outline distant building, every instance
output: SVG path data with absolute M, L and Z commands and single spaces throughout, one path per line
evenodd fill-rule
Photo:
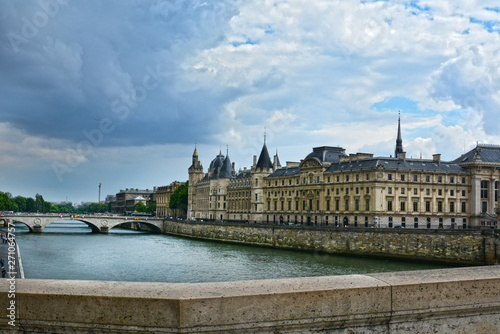
M 127 212 L 133 212 L 135 204 L 141 202 L 147 206 L 150 202 L 155 203 L 156 199 L 156 187 L 152 190 L 147 189 L 143 190 L 141 189 L 127 188 L 124 190 L 120 190 L 120 192 L 116 194 L 116 200 L 112 202 L 111 209 L 112 213 L 120 214 L 124 214 Z
M 178 215 L 174 210 L 169 208 L 170 197 L 179 186 L 184 184 L 178 181 L 174 181 L 169 185 L 156 187 L 156 215 L 159 217 L 172 217 Z
M 189 185 L 188 218 L 222 221 L 285 224 L 347 226 L 351 227 L 424 228 L 464 228 L 497 227 L 498 187 L 500 176 L 500 145 L 480 145 L 452 161 L 441 161 L 441 154 L 434 154 L 432 159 L 417 159 L 407 158 L 402 145 L 400 119 L 398 122 L 395 157 L 376 157 L 368 153 L 346 154 L 344 148 L 327 146 L 315 147 L 312 152 L 299 162 L 289 162 L 281 168 L 277 153 L 272 163 L 265 142 L 258 160 L 254 157 L 254 162 L 251 168 L 236 172 L 227 155 L 218 154 L 212 161 L 205 174 L 195 147 L 192 164 L 189 168 Z

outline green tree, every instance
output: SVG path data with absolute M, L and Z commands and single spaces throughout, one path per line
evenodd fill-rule
M 146 212 L 148 213 L 155 214 L 156 212 L 156 204 L 152 203 L 154 202 L 149 202 L 146 208 Z
M 36 204 L 34 199 L 30 197 L 26 199 L 26 212 L 36 212 Z
M 134 211 L 139 212 L 145 212 L 146 210 L 147 209 L 145 204 L 141 202 L 134 204 Z
M 25 197 L 21 196 L 16 196 L 14 199 L 14 200 L 18 207 L 18 211 L 22 212 L 26 212 L 27 210 L 27 201 Z
M 186 182 L 178 187 L 172 194 L 170 198 L 169 205 L 169 209 L 179 210 L 181 214 L 179 214 L 183 216 L 187 213 L 188 199 L 188 186 L 189 188 L 188 182 Z
M 37 193 L 35 197 L 35 210 L 38 212 L 43 212 L 44 206 L 44 202 L 43 196 Z

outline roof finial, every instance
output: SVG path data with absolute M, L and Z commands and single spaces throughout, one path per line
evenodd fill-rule
M 226 145 L 227 147 L 226 156 L 228 156 L 228 145 Z
M 264 138 L 264 145 L 266 142 L 266 131 L 267 127 L 265 125 Z

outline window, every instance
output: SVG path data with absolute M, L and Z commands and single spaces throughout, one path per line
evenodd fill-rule
M 366 194 L 369 194 L 370 192 L 370 188 L 368 187 L 366 187 Z
M 320 209 L 320 202 L 318 199 L 316 204 L 318 205 L 316 205 L 318 212 Z
M 392 194 L 392 187 L 388 187 L 388 194 Z
M 413 211 L 417 212 L 418 210 L 418 202 L 416 199 L 413 203 Z
M 277 208 L 277 201 L 274 201 L 274 209 L 276 212 Z
M 438 196 L 442 196 L 442 189 L 438 189 Z
M 481 199 L 487 199 L 488 197 L 488 181 L 483 181 L 485 180 L 481 181 Z
M 452 188 L 450 191 L 450 196 L 454 196 L 454 191 Z
M 413 191 L 414 195 L 418 195 L 418 188 L 414 188 Z
M 387 209 L 388 211 L 392 211 L 393 210 L 392 205 L 392 200 L 388 200 L 387 205 Z
M 455 181 L 453 176 L 450 176 L 450 183 L 454 183 Z
M 336 194 L 339 195 L 339 188 L 336 189 Z
M 425 202 L 426 212 L 430 212 L 431 211 L 430 208 L 430 201 L 427 201 Z
M 428 175 L 426 175 L 426 182 L 430 182 L 430 176 Z
M 356 174 L 356 181 L 359 181 L 359 174 Z
M 406 210 L 405 206 L 405 202 L 403 199 L 400 204 L 401 211 L 405 211 Z
M 462 184 L 465 184 L 466 182 L 466 181 L 465 177 L 462 177 Z
M 430 189 L 426 189 L 426 195 L 429 196 L 430 194 Z
M 466 202 L 462 202 L 461 205 L 461 211 L 462 213 L 466 213 Z
M 405 176 L 403 173 L 401 176 L 401 181 L 405 181 Z
M 439 212 L 443 212 L 443 210 L 442 201 L 438 201 L 437 204 L 437 211 Z
M 350 181 L 349 180 L 349 175 L 346 175 L 346 182 Z
M 495 201 L 498 201 L 498 189 L 499 183 L 497 180 L 495 183 Z
M 346 195 L 350 194 L 349 193 L 349 189 L 347 187 L 346 189 Z
M 401 188 L 401 194 L 405 194 L 405 188 Z
M 462 190 L 462 197 L 465 197 L 466 192 L 464 191 L 466 190 Z
M 417 175 L 413 175 L 413 181 L 417 182 L 418 180 L 418 176 Z
M 299 201 L 296 201 L 295 204 L 295 210 L 298 211 L 299 209 Z
M 359 194 L 359 189 L 357 186 L 355 189 L 355 193 L 358 194 Z
M 336 200 L 335 205 L 335 210 L 338 211 L 339 211 L 339 200 Z
M 455 212 L 455 204 L 452 200 L 450 203 L 450 212 L 453 212 L 451 213 Z
M 349 209 L 349 200 L 345 200 L 345 210 L 348 211 Z
M 365 206 L 366 211 L 369 211 L 370 209 L 370 203 L 369 199 L 366 199 Z
M 370 178 L 370 174 L 366 174 L 366 180 L 369 180 Z
M 438 182 L 441 183 L 442 183 L 442 176 L 438 176 Z
M 339 176 L 336 177 L 336 182 L 339 182 Z
M 488 206 L 486 201 L 483 201 L 482 204 L 482 211 L 480 212 L 484 213 L 487 213 L 487 208 Z
M 359 199 L 356 199 L 355 202 L 355 210 L 358 211 L 359 211 Z
M 388 174 L 388 180 L 392 180 L 392 174 Z
M 330 209 L 330 200 L 328 200 L 326 201 L 327 207 L 327 211 L 331 210 Z

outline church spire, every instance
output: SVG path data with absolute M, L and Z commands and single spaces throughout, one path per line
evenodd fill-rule
M 401 133 L 400 120 L 400 112 L 399 110 L 398 123 L 398 130 L 396 142 L 395 153 L 395 157 L 398 158 L 400 153 L 404 153 L 403 149 Z

